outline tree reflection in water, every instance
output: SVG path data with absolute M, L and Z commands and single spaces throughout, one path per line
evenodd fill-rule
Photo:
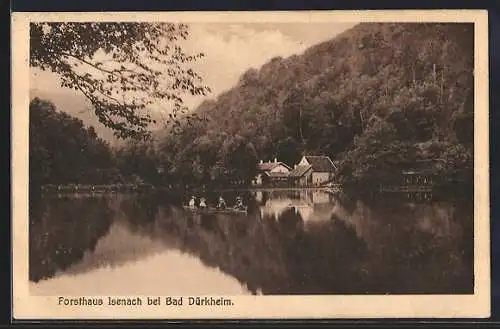
M 36 282 L 42 279 L 50 277 L 66 269 L 71 265 L 81 260 L 86 251 L 93 251 L 97 243 L 108 231 L 113 220 L 114 214 L 108 204 L 108 200 L 101 198 L 84 198 L 54 197 L 42 200 L 31 205 L 30 213 L 29 238 L 29 279 Z
M 178 203 L 162 195 L 145 195 L 120 199 L 119 206 L 112 207 L 103 199 L 94 200 L 80 199 L 57 199 L 45 200 L 39 216 L 33 218 L 30 253 L 30 276 L 32 280 L 54 275 L 57 269 L 64 269 L 80 259 L 84 250 L 91 250 L 113 221 L 122 221 L 130 231 L 162 244 L 166 248 L 174 248 L 200 259 L 205 266 L 218 268 L 243 283 L 253 294 L 344 294 L 385 293 L 473 293 L 473 206 L 467 202 L 389 202 L 382 200 L 359 200 L 345 196 L 333 196 L 323 192 L 301 191 L 259 192 L 242 195 L 251 208 L 248 214 L 200 214 L 185 212 Z M 223 196 L 228 200 L 234 199 L 235 193 Z M 55 250 L 66 250 L 63 257 Z

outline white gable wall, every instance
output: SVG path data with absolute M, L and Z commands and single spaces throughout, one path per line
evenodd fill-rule
M 298 165 L 301 166 L 303 166 L 310 165 L 305 156 L 304 155 Z
M 289 173 L 290 170 L 285 166 L 281 164 L 278 165 L 271 170 L 270 172 L 275 173 Z

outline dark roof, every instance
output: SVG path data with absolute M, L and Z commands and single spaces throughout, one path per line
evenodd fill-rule
M 333 172 L 337 169 L 335 165 L 332 161 L 328 156 L 305 156 L 306 160 L 310 163 L 312 167 L 315 172 Z
M 288 169 L 292 169 L 288 165 L 282 162 L 269 162 L 265 163 L 259 163 L 258 166 L 258 170 L 263 171 L 269 171 L 273 169 L 279 165 L 282 165 L 288 168 Z
M 310 165 L 305 165 L 307 166 L 302 165 L 301 166 L 297 166 L 289 175 L 292 177 L 300 177 L 304 175 L 308 170 L 312 168 Z

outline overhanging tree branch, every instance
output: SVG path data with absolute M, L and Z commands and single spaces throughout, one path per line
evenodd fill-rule
M 59 74 L 62 79 L 62 86 L 77 90 L 90 100 L 100 121 L 106 126 L 114 129 L 116 137 L 123 138 L 136 137 L 150 134 L 150 124 L 154 123 L 148 110 L 151 106 L 166 103 L 160 108 L 169 108 L 174 115 L 169 116 L 168 122 L 173 123 L 181 119 L 175 114 L 179 111 L 183 112 L 184 95 L 205 95 L 210 92 L 209 88 L 201 84 L 202 78 L 190 68 L 184 67 L 189 63 L 202 58 L 204 54 L 187 55 L 175 42 L 188 37 L 188 27 L 184 24 L 159 23 L 78 23 L 31 23 L 30 28 L 30 65 Z M 94 61 L 97 53 L 104 55 L 102 60 Z M 94 74 L 81 72 L 86 70 L 85 65 L 90 70 L 95 70 Z M 121 94 L 122 102 L 114 96 Z M 114 65 L 119 68 L 109 68 Z

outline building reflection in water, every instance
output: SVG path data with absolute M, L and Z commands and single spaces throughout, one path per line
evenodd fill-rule
M 134 293 L 134 286 L 141 287 L 141 291 L 157 290 L 196 293 L 180 278 L 185 275 L 210 285 L 213 291 L 260 294 L 287 294 L 472 293 L 473 284 L 473 206 L 465 202 L 432 202 L 426 203 L 396 202 L 392 200 L 362 200 L 341 195 L 333 195 L 317 190 L 284 190 L 280 191 L 253 191 L 242 195 L 250 207 L 249 214 L 201 214 L 186 212 L 178 202 L 161 195 L 117 195 L 95 199 L 61 198 L 45 199 L 37 208 L 33 208 L 30 220 L 30 279 L 37 286 L 51 284 L 52 293 L 58 293 L 58 279 L 72 277 L 75 285 L 86 277 L 101 273 L 100 282 L 127 279 L 123 294 Z M 164 281 L 150 273 L 163 273 Z M 235 196 L 227 194 L 225 198 L 230 201 Z
M 317 190 L 293 190 L 285 194 L 277 193 L 265 198 L 267 201 L 260 206 L 260 210 L 261 216 L 272 216 L 275 220 L 287 210 L 292 210 L 299 214 L 303 221 L 328 220 L 330 217 L 336 204 L 334 196 L 323 191 Z M 263 192 L 259 191 L 258 194 L 265 194 L 269 195 L 269 192 Z M 264 197 L 260 196 L 260 200 L 264 199 Z

